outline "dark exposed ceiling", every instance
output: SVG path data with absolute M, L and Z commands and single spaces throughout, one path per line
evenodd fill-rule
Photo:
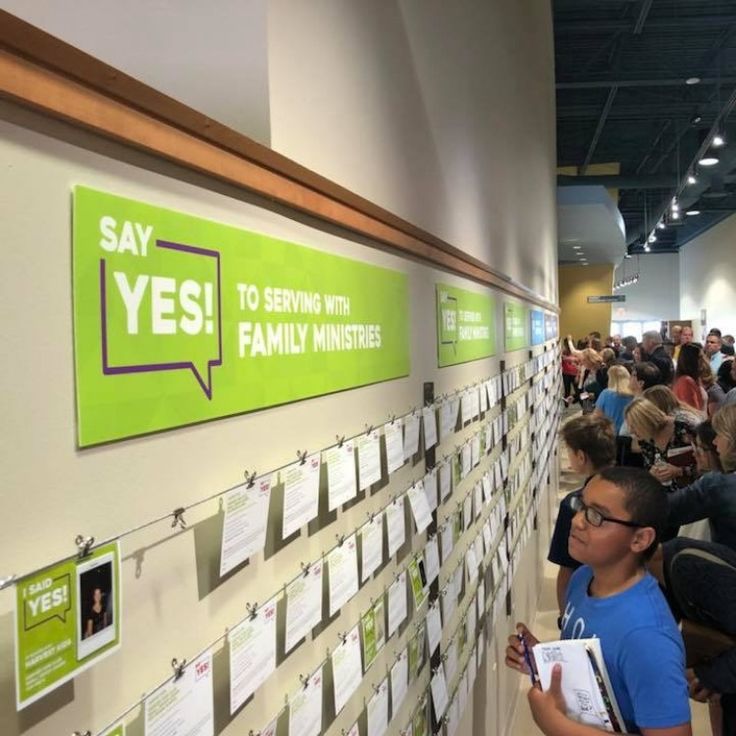
M 673 251 L 736 211 L 736 114 L 730 114 L 736 103 L 736 0 L 553 0 L 557 91 L 557 130 L 558 166 L 576 166 L 578 177 L 559 177 L 560 185 L 601 184 L 620 189 L 619 208 L 625 221 L 627 242 L 631 252 L 643 251 L 643 243 L 664 213 L 670 218 L 669 204 L 677 193 L 682 217 L 656 232 L 657 240 L 649 245 L 652 251 Z M 725 133 L 726 145 L 718 150 L 719 164 L 710 168 L 696 167 L 697 184 L 685 185 L 686 175 L 718 128 Z M 620 163 L 619 175 L 592 176 L 591 165 L 598 163 Z M 686 210 L 700 210 L 700 215 L 686 216 Z M 685 83 L 698 77 L 698 84 Z

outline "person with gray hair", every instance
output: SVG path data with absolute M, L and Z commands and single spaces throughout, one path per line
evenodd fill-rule
M 667 385 L 671 385 L 674 377 L 674 364 L 662 344 L 662 338 L 659 332 L 655 330 L 644 332 L 642 339 L 642 360 L 653 363 L 659 368 L 663 384 Z

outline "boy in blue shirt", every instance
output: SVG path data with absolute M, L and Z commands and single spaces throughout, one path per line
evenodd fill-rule
M 586 485 L 581 496 L 573 500 L 575 511 L 568 543 L 571 556 L 584 564 L 573 575 L 568 587 L 565 611 L 562 618 L 562 639 L 598 637 L 613 690 L 623 718 L 625 732 L 652 736 L 692 736 L 683 644 L 678 628 L 655 579 L 646 571 L 645 564 L 656 548 L 658 539 L 667 517 L 667 503 L 664 488 L 650 475 L 641 469 L 617 467 L 603 470 Z M 546 736 L 585 736 L 601 733 L 595 728 L 567 718 L 561 687 L 565 666 L 556 665 L 553 671 L 551 688 L 546 692 L 531 687 L 528 698 L 535 722 Z M 526 673 L 522 646 L 516 636 L 511 636 L 506 652 L 506 665 Z M 522 623 L 516 628 L 531 648 L 537 641 Z

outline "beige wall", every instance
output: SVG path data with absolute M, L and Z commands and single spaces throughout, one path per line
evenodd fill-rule
M 610 331 L 611 315 L 611 303 L 589 304 L 586 297 L 596 295 L 608 295 L 612 294 L 613 272 L 613 265 L 592 265 L 588 266 L 559 266 L 560 310 L 560 332 L 562 336 L 571 334 L 576 341 L 592 331 L 598 331 L 605 338 Z
M 736 334 L 736 261 L 734 244 L 736 240 L 736 216 L 732 215 L 704 234 L 682 247 L 679 253 L 680 300 L 680 319 L 693 321 L 699 326 L 695 333 L 698 335 L 702 309 L 706 310 L 706 322 L 703 339 L 711 327 L 719 327 L 724 334 Z
M 297 448 L 314 450 L 421 403 L 423 382 L 432 380 L 439 394 L 497 372 L 501 356 L 441 370 L 435 369 L 434 281 L 470 286 L 467 282 L 310 223 L 219 184 L 49 122 L 4 103 L 0 107 L 0 210 L 7 247 L 0 282 L 6 325 L 6 397 L 2 448 L 4 536 L 1 573 L 23 572 L 71 553 L 76 533 L 105 537 L 240 482 L 244 468 L 262 471 L 289 462 Z M 71 303 L 70 188 L 80 183 L 407 272 L 410 284 L 411 374 L 408 378 L 84 451 L 76 450 Z M 364 3 L 303 3 L 279 1 L 268 5 L 271 129 L 274 147 L 438 234 L 554 301 L 556 294 L 554 192 L 554 122 L 550 9 L 545 1 L 472 3 L 469 15 L 442 3 L 371 4 L 376 14 L 366 16 Z M 187 515 L 189 531 L 174 534 L 166 522 L 123 541 L 124 645 L 120 651 L 20 715 L 15 714 L 12 674 L 12 590 L 0 592 L 0 734 L 36 736 L 100 728 L 168 674 L 171 657 L 191 657 L 241 617 L 246 602 L 261 601 L 334 543 L 335 532 L 354 528 L 422 472 L 406 465 L 373 497 L 299 537 L 274 556 L 257 555 L 249 565 L 221 583 L 216 574 L 221 519 L 215 501 Z M 232 722 L 227 714 L 227 650 L 220 644 L 215 652 L 216 732 L 229 736 L 259 729 L 280 709 L 302 674 L 312 670 L 384 587 L 386 576 L 370 582 L 314 640 L 298 647 Z M 519 563 L 513 618 L 501 617 L 460 734 L 503 734 L 515 700 L 519 680 L 502 669 L 503 641 L 515 618 L 531 618 L 539 585 L 539 562 L 546 554 L 550 508 L 544 500 L 539 533 Z M 361 690 L 325 733 L 336 736 L 360 714 L 371 686 L 406 640 L 406 633 L 385 648 Z M 389 733 L 403 726 L 426 678 L 426 669 Z M 130 734 L 140 736 L 143 723 L 134 711 Z M 509 360 L 525 360 L 526 351 L 517 351 Z M 451 453 L 455 438 L 439 451 Z

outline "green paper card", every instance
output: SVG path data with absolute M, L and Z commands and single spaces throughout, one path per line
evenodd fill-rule
M 427 727 L 427 714 L 426 701 L 425 703 L 420 704 L 415 712 L 413 719 L 413 736 L 428 736 Z
M 413 595 L 415 609 L 419 609 L 427 599 L 428 593 L 423 581 L 417 558 L 414 558 L 409 564 L 408 568 L 410 583 Z
M 439 283 L 436 286 L 438 362 L 438 367 L 444 367 L 495 355 L 495 301 L 492 296 Z
M 17 708 L 21 709 L 38 700 L 118 648 L 121 640 L 120 624 L 122 611 L 120 588 L 120 559 L 118 542 L 97 548 L 82 560 L 72 558 L 21 580 L 16 586 L 16 686 Z
M 383 600 L 376 603 L 372 608 L 361 617 L 361 625 L 363 641 L 364 672 L 368 669 L 385 643 L 385 618 Z
M 409 375 L 408 309 L 408 280 L 405 274 L 149 204 L 79 186 L 74 189 L 73 246 L 74 336 L 79 446 L 86 446 L 223 417 Z

